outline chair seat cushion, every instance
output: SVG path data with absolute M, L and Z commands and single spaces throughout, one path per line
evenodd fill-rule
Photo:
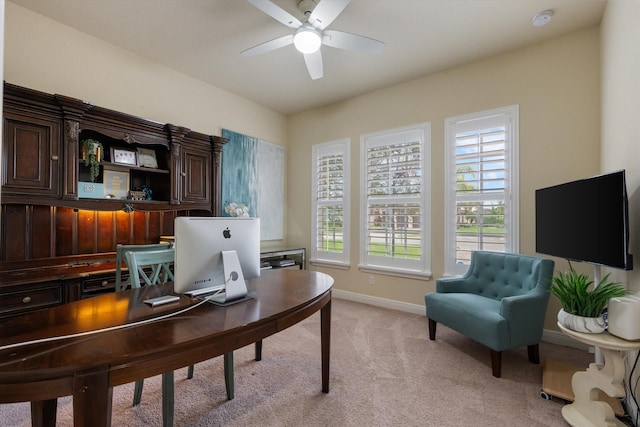
M 425 296 L 426 312 L 429 318 L 459 332 L 476 341 L 497 351 L 501 351 L 509 347 L 509 323 L 500 313 L 501 301 L 474 294 L 464 293 L 430 293 Z

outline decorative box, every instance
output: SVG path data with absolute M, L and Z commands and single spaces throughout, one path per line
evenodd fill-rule
M 102 199 L 104 196 L 104 185 L 101 183 L 88 182 L 84 182 L 80 181 L 78 184 L 78 198 L 95 198 Z
M 128 195 L 127 199 L 137 201 L 146 200 L 146 193 L 143 191 L 138 191 L 130 190 L 128 194 Z

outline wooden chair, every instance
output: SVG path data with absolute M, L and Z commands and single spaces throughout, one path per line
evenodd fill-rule
M 171 267 L 175 258 L 175 249 L 166 249 L 146 251 L 135 250 L 125 251 L 123 255 L 129 271 L 129 278 L 132 288 L 140 288 L 143 282 L 147 287 L 175 279 Z M 169 427 L 173 426 L 174 410 L 174 372 L 170 371 L 162 374 L 162 391 L 163 427 Z M 230 401 L 234 398 L 233 379 L 233 352 L 224 354 L 224 367 L 225 383 L 227 391 L 227 397 Z M 141 399 L 144 380 L 139 380 L 135 382 L 133 406 L 139 405 Z M 193 365 L 189 365 L 188 378 L 193 378 Z
M 122 263 L 127 261 L 125 257 L 125 252 L 138 251 L 143 251 L 167 249 L 171 247 L 171 243 L 162 243 L 158 244 L 134 245 L 126 245 L 118 244 L 116 248 L 116 272 L 115 283 L 116 291 L 125 290 L 130 284 L 128 278 L 126 281 L 122 281 Z
M 170 249 L 139 251 L 129 251 L 125 252 L 125 256 L 126 262 L 129 268 L 130 277 L 129 278 L 132 288 L 139 288 L 142 284 L 140 280 L 142 278 L 145 285 L 155 285 L 159 283 L 166 283 L 175 279 L 171 267 L 175 258 L 175 250 L 171 247 Z M 144 266 L 150 268 L 150 274 L 145 270 Z

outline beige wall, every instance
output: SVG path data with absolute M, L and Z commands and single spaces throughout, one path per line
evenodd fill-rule
M 633 293 L 640 293 L 640 128 L 638 121 L 640 110 L 640 2 L 633 0 L 610 0 L 603 18 L 601 34 L 602 46 L 602 102 L 601 171 L 606 172 L 621 169 L 626 169 L 627 187 L 629 197 L 630 227 L 630 239 L 631 251 L 635 256 L 635 269 L 627 274 L 617 271 L 612 271 L 619 281 L 626 281 Z
M 631 251 L 635 258 L 634 270 L 626 274 L 613 270 L 617 281 L 626 281 L 630 290 L 636 294 L 640 294 L 640 129 L 638 122 L 640 111 L 640 24 L 640 2 L 633 0 L 609 0 L 601 25 L 602 69 L 602 108 L 601 169 L 605 171 L 625 169 L 629 196 L 630 228 L 630 239 Z M 638 409 L 627 392 L 626 402 L 630 413 L 634 414 L 636 424 Z M 627 376 L 631 370 L 638 352 L 631 352 L 626 359 Z M 624 385 L 628 391 L 629 383 L 637 384 L 638 374 Z
M 434 290 L 434 280 L 424 281 L 377 275 L 373 286 L 369 285 L 369 273 L 360 273 L 357 267 L 359 252 L 358 241 L 359 225 L 359 138 L 361 134 L 427 121 L 432 122 L 432 270 L 434 279 L 443 275 L 444 179 L 444 121 L 447 117 L 515 104 L 520 105 L 520 253 L 535 254 L 534 213 L 534 189 L 595 174 L 600 168 L 600 113 L 599 32 L 597 27 L 563 37 L 357 97 L 341 103 L 295 115 L 289 119 L 289 162 L 289 242 L 306 247 L 310 246 L 310 173 L 312 144 L 344 138 L 351 138 L 352 171 L 351 236 L 351 267 L 348 271 L 325 268 L 321 269 L 335 276 L 337 289 L 424 305 L 424 294 Z M 559 307 L 554 300 L 548 312 L 546 328 L 555 328 L 555 317 Z M 566 261 L 557 260 L 557 268 L 568 269 Z

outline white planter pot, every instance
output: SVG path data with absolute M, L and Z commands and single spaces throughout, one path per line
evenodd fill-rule
M 574 331 L 586 333 L 601 333 L 605 331 L 605 322 L 602 316 L 593 318 L 574 315 L 568 313 L 561 309 L 558 313 L 558 322 L 566 328 Z

